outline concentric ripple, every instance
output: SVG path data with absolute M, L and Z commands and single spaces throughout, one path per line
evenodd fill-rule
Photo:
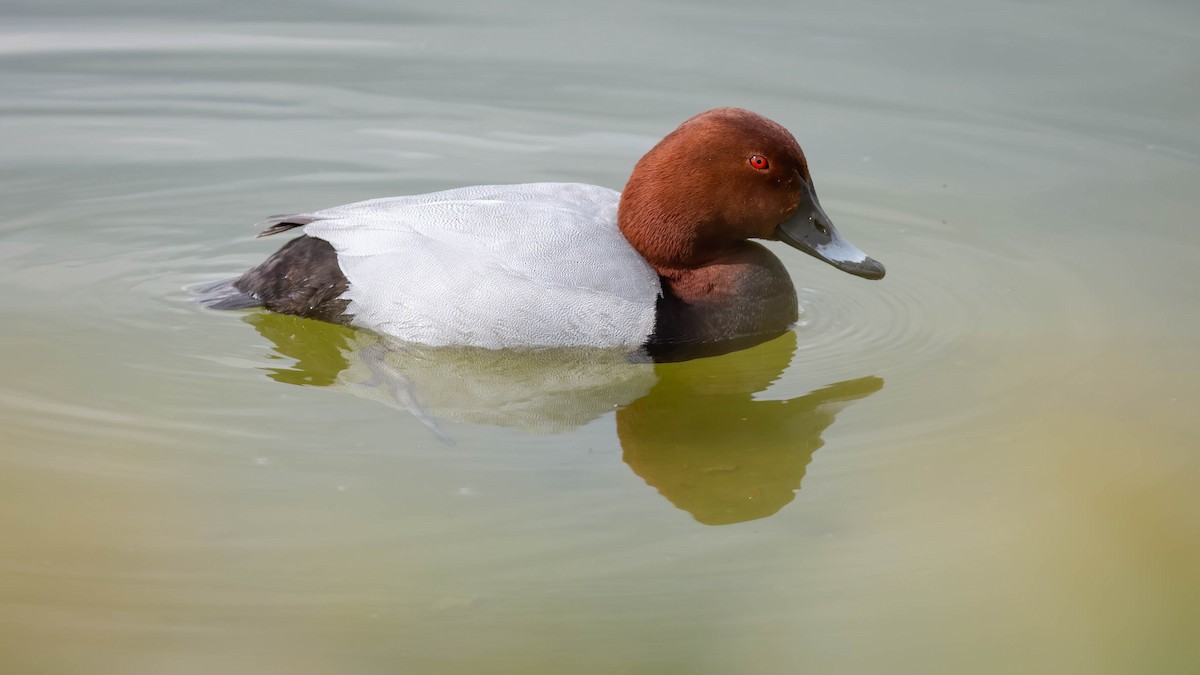
M 888 276 L 875 284 L 828 274 L 826 270 L 789 260 L 794 278 L 813 282 L 796 284 L 802 314 L 797 326 L 798 346 L 789 374 L 803 376 L 804 386 L 867 375 L 884 377 L 886 396 L 903 396 L 909 410 L 922 410 L 925 423 L 956 420 L 1022 388 L 1043 385 L 1064 372 L 1083 367 L 1094 354 L 1104 317 L 1099 296 L 1082 284 L 1069 266 L 1038 253 L 1015 249 L 1000 236 L 988 237 L 972 225 L 972 237 L 960 237 L 954 228 L 936 220 L 876 205 L 838 206 L 851 232 L 894 233 L 884 243 L 864 242 L 887 266 Z M 1052 345 L 1070 334 L 1072 349 L 1057 354 Z

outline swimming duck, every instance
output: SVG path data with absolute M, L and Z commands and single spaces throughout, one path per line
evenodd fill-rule
M 370 329 L 405 341 L 433 346 L 472 346 L 492 349 L 542 347 L 664 347 L 759 342 L 784 332 L 799 318 L 794 287 L 781 261 L 753 239 L 779 240 L 847 272 L 870 280 L 884 277 L 885 268 L 840 235 L 820 205 L 802 148 L 783 126 L 745 109 L 719 108 L 691 117 L 659 142 L 636 165 L 622 193 L 594 185 L 567 183 L 471 186 L 427 194 L 377 199 L 305 213 L 271 217 L 260 237 L 303 227 L 303 232 L 249 272 L 201 289 L 199 302 L 222 310 L 254 307 Z

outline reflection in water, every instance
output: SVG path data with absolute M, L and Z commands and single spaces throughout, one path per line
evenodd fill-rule
M 284 355 L 297 360 L 291 368 L 270 368 L 270 378 L 286 383 L 330 387 L 413 414 L 442 440 L 450 442 L 438 428 L 437 419 L 518 428 L 533 433 L 559 433 L 574 429 L 646 394 L 656 381 L 652 364 L 631 359 L 626 350 L 596 349 L 494 350 L 478 348 L 432 348 L 398 342 L 371 332 L 273 313 L 254 313 L 245 318 Z
M 657 365 L 658 381 L 651 393 L 618 411 L 616 418 L 624 459 L 637 474 L 677 507 L 691 514 L 699 522 L 711 525 L 736 523 L 770 516 L 792 501 L 814 452 L 824 444 L 821 435 L 842 408 L 881 389 L 884 381 L 874 376 L 837 383 L 796 398 L 781 400 L 756 400 L 753 395 L 767 388 L 789 364 L 797 342 L 794 331 L 776 340 L 707 362 L 708 368 L 695 368 L 695 362 Z
M 883 388 L 881 378 L 868 377 L 837 383 L 793 399 L 757 401 L 753 395 L 766 389 L 789 365 L 797 344 L 794 331 L 759 346 L 713 358 L 685 362 L 653 364 L 614 350 L 505 350 L 430 348 L 398 343 L 372 333 L 286 315 L 255 312 L 244 319 L 275 344 L 276 352 L 297 361 L 289 368 L 269 368 L 270 378 L 290 384 L 330 387 L 412 413 L 443 441 L 452 442 L 438 427 L 438 419 L 513 427 L 536 433 L 559 433 L 578 427 L 616 408 L 617 429 L 626 464 L 664 497 L 702 523 L 715 526 L 772 516 L 793 499 L 814 452 L 824 444 L 821 435 L 842 408 Z

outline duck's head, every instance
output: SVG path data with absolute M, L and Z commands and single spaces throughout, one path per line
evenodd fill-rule
M 804 153 L 792 135 L 782 126 L 749 110 L 722 108 L 704 112 L 684 122 L 655 146 L 636 165 L 620 199 L 619 226 L 626 239 L 664 276 L 672 276 L 672 272 L 699 267 L 736 249 L 742 241 L 753 238 L 782 241 L 851 274 L 870 279 L 883 278 L 885 268 L 839 234 L 818 201 Z

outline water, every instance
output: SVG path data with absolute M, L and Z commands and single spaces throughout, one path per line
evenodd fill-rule
M 1200 666 L 1200 519 L 1198 406 L 1200 211 L 1200 12 L 1192 2 L 920 3 L 916 5 L 622 2 L 579 8 L 541 0 L 400 8 L 372 1 L 291 3 L 280 9 L 212 1 L 173 7 L 130 0 L 71 5 L 9 0 L 0 32 L 0 276 L 0 670 L 7 673 L 780 672 L 1195 672 Z M 638 156 L 685 117 L 717 105 L 747 106 L 787 125 L 806 148 L 825 208 L 841 231 L 889 268 L 878 284 L 850 277 L 784 247 L 778 251 L 795 278 L 804 316 L 794 333 L 742 353 L 675 364 L 632 364 L 605 354 L 395 353 L 370 335 L 288 317 L 204 312 L 187 302 L 186 287 L 248 268 L 279 244 L 252 241 L 254 221 L 271 214 L 474 183 L 570 180 L 620 187 Z

